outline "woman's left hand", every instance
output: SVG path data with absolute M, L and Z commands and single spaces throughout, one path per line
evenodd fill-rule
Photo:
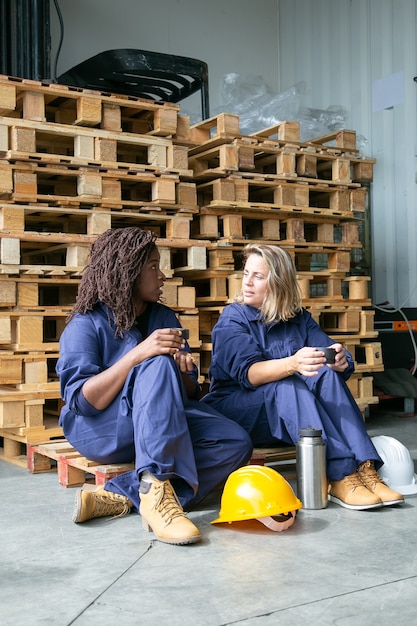
M 327 363 L 328 367 L 334 370 L 334 371 L 341 372 L 345 371 L 348 366 L 348 362 L 347 360 L 345 351 L 341 343 L 336 343 L 329 346 L 336 350 L 335 363 L 333 364 Z
M 180 350 L 173 355 L 174 359 L 177 363 L 181 372 L 185 373 L 193 371 L 194 367 L 194 361 L 191 354 L 187 352 Z

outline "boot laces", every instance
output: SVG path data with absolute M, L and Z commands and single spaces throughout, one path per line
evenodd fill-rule
M 112 516 L 111 519 L 123 517 L 130 513 L 130 507 L 128 501 L 128 499 L 123 496 L 109 492 L 112 495 L 94 494 L 95 498 L 95 502 L 94 517 L 108 516 Z
M 156 497 L 156 501 L 154 507 L 154 509 L 158 511 L 166 522 L 169 523 L 174 519 L 180 517 L 184 517 L 185 515 L 169 481 L 164 481 L 159 483 L 155 483 Z
M 385 485 L 384 481 L 382 481 L 374 467 L 373 461 L 367 461 L 362 463 L 359 469 L 359 474 L 360 478 L 364 485 L 368 488 L 374 488 L 377 483 Z
M 363 487 L 364 485 L 358 472 L 355 472 L 351 474 L 346 476 L 345 476 L 344 480 L 352 489 L 352 491 L 359 487 Z

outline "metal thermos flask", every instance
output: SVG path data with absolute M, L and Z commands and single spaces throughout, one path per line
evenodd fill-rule
M 328 504 L 327 489 L 326 464 L 326 445 L 322 438 L 322 430 L 311 427 L 300 429 L 300 437 L 296 445 L 297 496 L 301 500 L 304 509 L 321 509 L 326 508 Z

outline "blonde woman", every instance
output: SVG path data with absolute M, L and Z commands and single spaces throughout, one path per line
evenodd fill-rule
M 241 291 L 233 304 L 225 307 L 213 331 L 213 351 L 210 372 L 210 391 L 203 400 L 239 424 L 250 434 L 254 445 L 272 444 L 278 441 L 296 444 L 300 429 L 310 426 L 321 429 L 327 445 L 327 474 L 329 482 L 329 499 L 346 508 L 359 510 L 402 503 L 404 499 L 402 495 L 391 490 L 380 479 L 376 470 L 383 464 L 368 435 L 362 415 L 345 382 L 354 370 L 353 358 L 340 343 L 334 343 L 303 307 L 297 282 L 295 267 L 289 254 L 277 245 L 247 245 L 244 251 L 244 265 Z M 330 346 L 336 350 L 335 363 L 327 363 L 322 348 Z

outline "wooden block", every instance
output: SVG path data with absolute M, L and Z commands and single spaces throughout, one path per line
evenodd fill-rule
M 239 170 L 247 171 L 255 169 L 255 158 L 254 151 L 253 147 L 248 147 L 240 145 L 238 149 L 238 158 Z
M 243 272 L 229 274 L 227 278 L 228 284 L 228 293 L 229 301 L 232 301 L 235 297 L 241 290 L 242 286 L 242 280 Z
M 99 172 L 83 172 L 78 175 L 77 180 L 77 191 L 78 195 L 83 196 L 91 196 L 100 198 L 102 195 L 102 178 Z
M 4 401 L 0 402 L 0 428 L 16 428 L 25 426 L 25 403 L 22 399 L 22 401 Z
M 349 222 L 342 224 L 342 242 L 345 243 L 352 244 L 360 242 L 359 237 L 359 232 L 358 223 Z
M 82 485 L 86 482 L 85 471 L 76 467 L 74 467 L 68 464 L 65 458 L 60 458 L 62 459 L 58 459 L 57 465 L 58 471 L 58 481 L 61 486 L 66 487 L 73 487 Z
M 11 343 L 15 343 L 22 348 L 26 344 L 32 344 L 43 343 L 43 316 L 23 316 L 12 320 L 12 339 Z
M 84 96 L 77 98 L 77 118 L 73 124 L 84 126 L 99 126 L 102 118 L 101 109 L 101 102 L 100 98 L 95 98 Z
M 241 215 L 224 215 L 220 217 L 223 222 L 223 235 L 226 237 L 241 239 L 243 239 L 243 219 Z
M 20 194 L 34 197 L 38 194 L 37 177 L 36 172 L 14 171 L 13 175 L 14 185 L 14 190 L 15 194 Z
M 110 161 L 116 163 L 117 161 L 117 141 L 114 139 L 104 139 L 100 137 L 96 137 L 94 141 L 94 158 L 98 161 Z
M 35 121 L 46 121 L 45 108 L 45 100 L 43 92 L 33 91 L 35 92 L 28 91 L 24 91 L 22 96 L 23 104 L 23 118 Z
M 351 130 L 341 129 L 343 130 L 338 131 L 336 135 L 336 146 L 342 148 L 346 150 L 356 150 L 356 132 Z
M 184 217 L 180 215 L 176 215 L 171 219 L 167 221 L 166 226 L 166 234 L 167 238 L 190 239 L 190 221 L 191 221 L 189 217 Z
M 236 193 L 235 193 L 237 181 L 229 179 L 217 179 L 212 182 L 213 200 L 216 201 L 234 202 L 236 199 Z
M 175 282 L 165 281 L 163 288 L 163 301 L 166 306 L 173 308 L 178 308 L 178 286 Z
M 373 384 L 373 377 L 371 376 L 363 376 L 359 381 L 359 397 L 369 398 L 373 396 L 374 395 Z
M 48 375 L 47 362 L 45 359 L 37 360 L 25 360 L 23 365 L 24 369 L 24 381 L 29 384 L 34 383 L 48 383 Z
M 349 190 L 340 190 L 335 190 L 335 191 L 329 195 L 329 208 L 333 211 L 347 212 L 351 210 L 350 206 L 350 202 L 351 198 Z
M 9 265 L 20 265 L 20 240 L 13 238 L 0 238 L 0 259 L 2 264 Z
M 337 158 L 332 161 L 332 180 L 335 182 L 344 182 L 348 183 L 351 182 L 350 167 L 350 161 L 347 159 Z
M 108 178 L 103 175 L 102 182 L 102 198 L 107 200 L 112 200 L 116 204 L 120 203 L 122 196 L 122 188 L 121 181 L 113 178 Z
M 177 306 L 180 308 L 195 308 L 196 304 L 196 300 L 195 287 L 183 286 L 178 286 L 178 299 Z
M 188 170 L 188 148 L 185 146 L 174 145 L 174 144 L 167 147 L 166 153 L 167 161 L 167 167 L 170 169 L 176 170 L 174 169 Z
M 13 192 L 13 172 L 9 165 L 4 165 L 0 164 L 0 196 L 4 194 L 7 195 Z
M 9 129 L 7 125 L 4 125 L 0 124 L 0 151 L 3 152 L 7 152 L 9 149 Z
M 148 148 L 147 154 L 148 158 L 148 164 L 153 166 L 162 168 L 167 167 L 167 147 L 164 145 L 151 144 Z
M 44 400 L 40 400 L 38 401 L 27 401 L 25 404 L 25 427 L 30 428 L 42 427 L 44 424 Z
M 84 267 L 87 265 L 90 251 L 89 245 L 73 245 L 69 244 L 67 248 L 66 259 L 66 265 L 70 267 Z
M 352 180 L 355 182 L 359 182 L 363 183 L 368 182 L 373 182 L 373 162 L 364 160 L 365 161 L 355 162 L 353 164 L 353 175 Z
M 184 206 L 189 206 L 193 207 L 193 208 L 197 206 L 197 191 L 195 183 L 191 183 L 179 182 L 176 187 L 176 200 L 177 204 Z
M 0 384 L 5 385 L 18 384 L 22 382 L 23 378 L 22 363 L 22 359 L 17 359 L 12 357 L 8 358 L 5 356 L 0 356 Z
M 201 246 L 190 246 L 187 250 L 187 262 L 188 266 L 196 270 L 202 270 L 207 269 L 207 257 L 206 248 Z
M 296 167 L 297 175 L 303 177 L 313 178 L 317 178 L 317 158 L 314 154 L 303 153 L 305 154 L 298 155 L 296 161 Z
M 122 131 L 121 116 L 121 110 L 120 106 L 105 102 L 102 102 L 102 118 L 100 126 L 101 128 L 109 131 L 120 132 Z
M 334 243 L 334 225 L 326 223 L 318 223 L 317 226 L 317 241 L 324 243 Z
M 11 306 L 16 306 L 17 302 L 16 282 L 12 281 L 0 281 L 0 307 Z
M 152 190 L 151 195 L 153 201 L 157 200 L 161 202 L 175 203 L 176 199 L 176 182 L 174 179 L 166 177 L 165 178 L 159 177 L 152 182 L 151 186 Z
M 354 300 L 363 300 L 368 298 L 368 284 L 370 280 L 370 277 L 362 276 L 352 276 L 346 278 L 345 281 L 349 283 L 349 299 Z
M 91 160 L 95 159 L 95 140 L 93 136 L 88 136 L 81 134 L 74 137 L 74 156 Z
M 87 235 L 98 235 L 103 233 L 111 227 L 111 216 L 110 212 L 106 212 L 101 210 L 93 210 L 87 218 Z
M 286 239 L 292 241 L 305 242 L 304 231 L 304 221 L 301 219 L 293 219 L 289 218 L 291 219 L 286 220 Z
M 0 229 L 7 231 L 14 231 L 23 232 L 25 229 L 25 220 L 24 209 L 16 205 L 4 205 L 0 207 Z M 1 177 L 1 169 L 0 171 L 0 179 Z M 12 184 L 12 178 L 11 180 L 11 186 Z
M 0 320 L 0 344 L 10 344 L 12 340 L 12 328 L 11 319 L 7 317 L 2 317 Z
M 0 90 L 0 115 L 8 115 L 16 109 L 16 87 L 13 85 L 2 84 Z
M 365 334 L 369 332 L 374 332 L 374 324 L 375 310 L 360 310 L 360 330 L 361 334 Z
M 215 268 L 227 266 L 234 268 L 234 263 L 233 250 L 226 248 L 217 248 L 209 251 L 209 268 Z
M 37 152 L 36 147 L 36 134 L 35 129 L 27 128 L 22 128 L 15 126 L 11 128 L 10 136 L 11 138 L 11 150 L 29 153 L 33 153 Z
M 350 210 L 356 212 L 364 212 L 366 208 L 367 204 L 367 199 L 368 193 L 367 188 L 363 187 L 361 188 L 352 189 L 350 193 Z
M 381 365 L 383 364 L 381 343 L 375 342 L 373 343 L 363 344 L 365 348 L 366 364 L 372 366 L 377 365 Z
M 219 235 L 218 219 L 216 215 L 201 214 L 199 217 L 199 232 L 197 236 L 200 238 L 217 239 Z
M 178 114 L 177 110 L 170 108 L 166 107 L 162 107 L 155 110 L 154 113 L 154 125 L 153 134 L 163 136 L 175 135 L 177 131 L 177 118 Z
M 262 222 L 262 233 L 264 238 L 267 239 L 278 241 L 281 239 L 280 232 L 280 221 L 277 219 L 263 219 Z
M 346 273 L 350 271 L 350 252 L 338 251 L 328 255 L 328 269 L 341 272 L 346 272 Z
M 17 305 L 21 307 L 30 307 L 39 305 L 39 295 L 38 284 L 35 282 L 18 282 L 17 285 Z
M 188 115 L 177 114 L 177 130 L 176 128 L 175 139 L 180 140 L 189 141 L 190 137 L 190 119 Z
M 276 166 L 278 175 L 290 176 L 295 177 L 296 175 L 296 157 L 294 151 L 284 150 L 277 155 Z

